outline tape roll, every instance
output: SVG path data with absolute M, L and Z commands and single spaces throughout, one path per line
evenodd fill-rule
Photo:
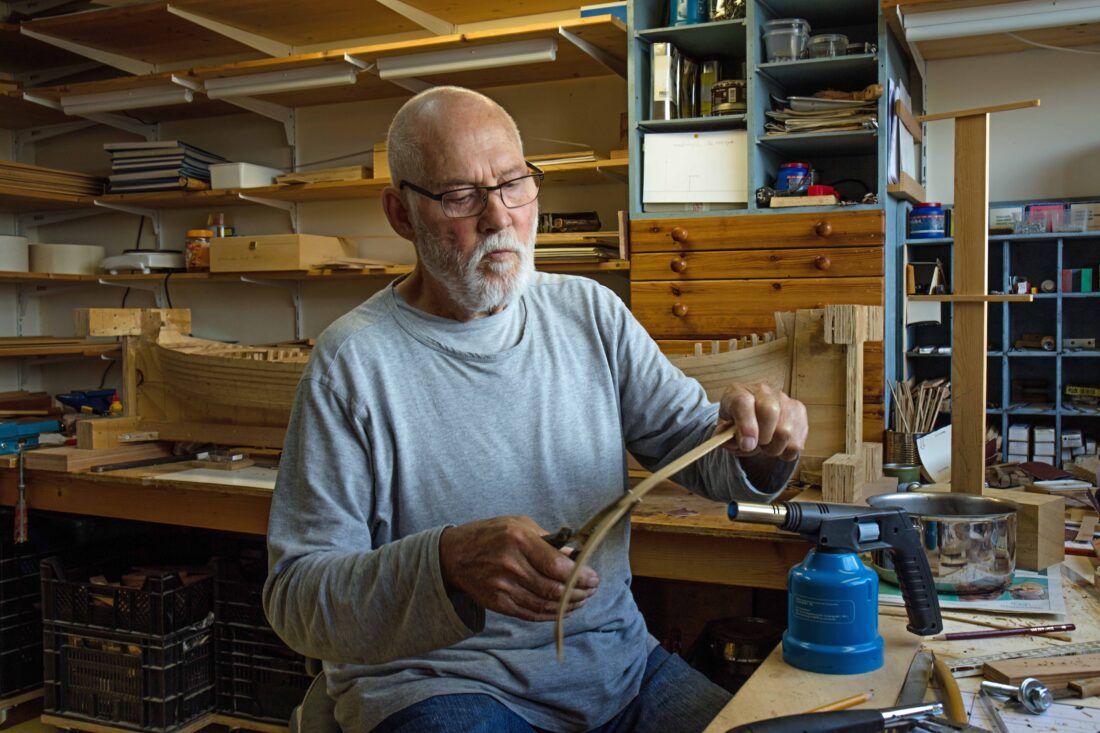
M 29 261 L 31 271 L 58 274 L 70 274 L 93 275 L 97 273 L 99 264 L 105 257 L 105 248 L 97 245 L 73 244 L 33 243 L 29 245 L 30 252 Z
M 11 272 L 27 272 L 29 268 L 29 256 L 27 238 L 22 236 L 8 235 L 0 235 L 0 271 Z

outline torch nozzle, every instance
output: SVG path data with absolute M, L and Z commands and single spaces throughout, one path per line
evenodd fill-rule
M 729 502 L 727 510 L 728 518 L 733 521 L 781 526 L 786 521 L 788 510 L 784 504 L 769 504 L 745 502 Z

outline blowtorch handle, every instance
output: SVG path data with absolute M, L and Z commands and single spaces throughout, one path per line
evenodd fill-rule
M 878 710 L 866 709 L 816 713 L 809 713 L 786 716 L 744 724 L 728 730 L 727 733 L 804 733 L 809 730 L 818 733 L 879 733 L 885 729 L 885 721 L 883 716 Z
M 894 568 L 908 615 L 907 629 L 914 634 L 924 636 L 936 634 L 942 631 L 943 625 L 939 602 L 927 557 L 920 543 L 919 533 L 906 516 L 903 528 L 890 543 Z

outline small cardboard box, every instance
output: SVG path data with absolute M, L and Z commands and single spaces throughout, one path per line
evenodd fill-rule
M 303 234 L 279 234 L 275 235 L 247 236 L 215 238 L 211 241 L 210 258 L 210 272 L 303 271 L 323 266 L 333 257 L 354 257 L 358 254 L 354 243 L 337 237 Z
M 1010 424 L 1008 437 L 1010 441 L 1026 441 L 1030 440 L 1031 434 L 1031 425 L 1024 423 L 1018 423 L 1016 424 Z
M 387 147 L 386 142 L 373 144 L 373 178 L 388 178 L 391 174 L 388 166 Z

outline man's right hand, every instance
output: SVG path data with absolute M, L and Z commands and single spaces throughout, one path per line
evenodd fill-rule
M 443 580 L 446 586 L 464 592 L 482 607 L 506 615 L 532 621 L 553 621 L 566 583 L 574 564 L 570 558 L 541 538 L 548 533 L 528 516 L 509 516 L 483 520 L 444 529 L 440 539 L 440 558 Z M 592 568 L 584 567 L 570 598 L 569 612 L 579 608 L 596 590 L 599 580 Z

